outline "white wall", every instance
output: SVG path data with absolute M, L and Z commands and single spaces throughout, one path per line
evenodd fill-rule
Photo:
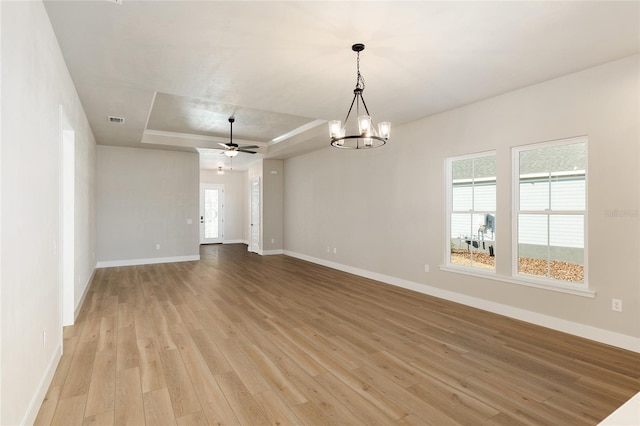
M 247 242 L 248 238 L 246 226 L 248 214 L 248 194 L 247 171 L 243 172 L 225 171 L 225 175 L 218 175 L 216 170 L 200 170 L 200 183 L 219 184 L 224 185 L 224 242 L 230 243 Z
M 0 242 L 2 239 L 2 184 L 1 186 L 2 178 L 2 142 L 3 138 L 2 125 L 2 102 L 0 102 Z M 2 271 L 2 258 L 1 243 L 0 245 L 0 344 L 3 342 L 2 337 L 2 326 L 1 328 L 2 320 L 2 287 L 1 283 Z M 2 393 L 1 374 L 3 364 L 2 361 L 2 351 L 0 348 L 0 422 L 2 421 L 3 403 Z M 1 29 L 2 17 L 2 2 L 0 2 L 0 47 L 2 44 L 2 33 Z M 0 73 L 0 98 L 3 99 L 2 94 L 2 78 Z M 2 49 L 0 49 L 0 72 L 2 69 Z
M 7 425 L 33 423 L 60 356 L 62 348 L 60 253 L 60 205 L 61 159 L 60 104 L 64 108 L 75 134 L 76 167 L 75 230 L 75 305 L 85 292 L 95 266 L 92 255 L 95 251 L 95 142 L 42 3 L 38 2 L 2 2 L 1 28 L 2 88 L 1 229 L 1 337 L 0 424 Z
M 199 259 L 199 159 L 196 153 L 179 152 L 106 146 L 97 146 L 97 219 L 98 239 L 97 254 L 98 266 L 126 265 Z
M 513 92 L 394 128 L 391 141 L 382 149 L 360 152 L 346 152 L 329 148 L 285 160 L 285 252 L 328 264 L 377 275 L 432 294 L 447 295 L 457 300 L 544 323 L 591 337 L 640 350 L 640 229 L 638 211 L 640 203 L 639 58 L 634 56 Z M 595 299 L 439 270 L 437 266 L 445 262 L 445 157 L 496 150 L 498 167 L 497 274 L 509 278 L 511 263 L 511 146 L 588 135 L 588 260 L 590 288 L 596 292 Z M 611 311 L 613 297 L 623 300 L 624 312 Z M 337 254 L 327 253 L 327 247 L 336 248 Z M 430 264 L 430 272 L 424 273 L 424 264 Z M 615 210 L 628 214 L 615 217 Z
M 79 135 L 76 129 L 75 158 L 75 187 L 74 238 L 75 242 L 74 255 L 74 284 L 74 305 L 75 317 L 78 313 L 94 274 L 97 260 L 96 251 L 97 242 L 96 183 L 96 144 L 87 121 L 84 131 L 88 132 L 91 142 L 87 144 L 82 134 Z

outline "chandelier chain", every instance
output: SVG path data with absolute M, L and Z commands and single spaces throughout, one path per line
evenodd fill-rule
M 362 90 L 363 91 L 365 87 L 365 82 L 364 78 L 360 72 L 360 53 L 358 50 L 357 55 L 357 77 L 356 86 L 357 90 L 358 88 Z
M 364 78 L 360 72 L 360 51 L 357 51 L 357 77 L 353 100 L 348 111 L 344 122 L 346 123 L 352 111 L 354 104 L 356 105 L 356 115 L 359 115 L 359 105 L 361 100 L 367 115 L 369 115 L 369 112 L 363 97 L 362 93 L 365 87 L 365 82 Z

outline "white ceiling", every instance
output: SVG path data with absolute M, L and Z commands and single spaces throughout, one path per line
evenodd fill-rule
M 98 144 L 188 150 L 219 147 L 217 143 L 229 141 L 229 117 L 234 115 L 234 143 L 260 145 L 259 154 L 239 154 L 234 160 L 234 170 L 257 158 L 283 158 L 329 145 L 325 121 L 344 118 L 352 98 L 357 70 L 352 44 L 360 41 L 367 46 L 361 54 L 361 71 L 368 86 L 363 94 L 374 120 L 403 124 L 429 115 L 640 52 L 640 2 L 527 1 L 507 2 L 410 1 L 363 2 L 249 1 L 122 1 L 45 1 L 46 8 Z M 201 156 L 204 167 L 217 168 L 226 157 L 215 152 Z M 125 117 L 124 124 L 109 123 L 107 116 Z

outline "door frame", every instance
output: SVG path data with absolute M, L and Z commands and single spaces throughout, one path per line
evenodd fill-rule
M 259 176 L 255 176 L 250 178 L 249 197 L 249 222 L 248 251 L 261 254 L 261 185 Z M 257 199 L 254 203 L 254 188 L 257 192 Z M 257 239 L 254 241 L 254 229 L 257 234 Z M 254 215 L 258 218 L 254 221 Z
M 61 169 L 60 178 L 60 230 L 59 237 L 60 255 L 59 259 L 60 265 L 61 326 L 73 325 L 75 321 L 75 131 L 62 105 L 59 106 L 60 138 L 60 165 Z
M 199 238 L 200 244 L 208 244 L 223 243 L 224 239 L 224 184 L 200 183 L 200 204 L 199 213 L 200 221 Z M 208 189 L 215 189 L 219 191 L 218 202 L 218 226 L 219 234 L 218 238 L 212 239 L 214 238 L 206 239 L 204 236 L 204 191 Z

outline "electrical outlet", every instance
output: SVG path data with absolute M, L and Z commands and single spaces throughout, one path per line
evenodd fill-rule
M 622 312 L 622 300 L 613 298 L 615 299 L 612 299 L 612 310 L 618 312 Z
M 156 250 L 160 250 L 160 244 L 156 244 L 155 246 Z
M 430 265 L 426 264 L 424 266 L 424 272 L 429 272 L 429 266 Z
M 334 247 L 333 249 L 333 253 L 336 254 L 337 252 L 337 248 Z
M 275 239 L 273 237 L 271 240 L 271 244 L 274 244 L 275 243 Z

